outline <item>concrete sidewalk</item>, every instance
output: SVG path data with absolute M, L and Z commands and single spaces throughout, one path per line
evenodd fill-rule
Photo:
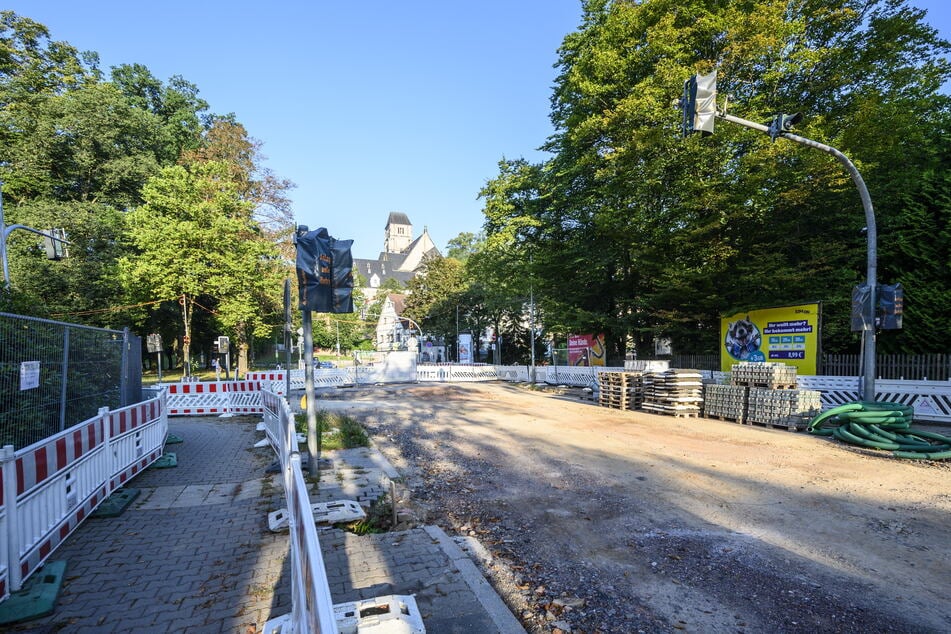
M 178 456 L 177 468 L 148 470 L 126 485 L 142 492 L 123 514 L 114 518 L 89 518 L 50 559 L 68 562 L 62 592 L 52 615 L 10 627 L 9 631 L 41 633 L 179 632 L 252 634 L 260 631 L 267 620 L 290 612 L 290 589 L 287 533 L 270 533 L 266 513 L 286 506 L 278 476 L 265 476 L 265 468 L 275 460 L 271 448 L 253 449 L 264 433 L 254 430 L 261 417 L 223 418 L 171 418 L 168 430 L 185 441 L 166 448 Z M 339 603 L 391 594 L 415 594 L 428 634 L 525 632 L 469 558 L 439 527 L 427 526 L 405 531 L 359 536 L 335 528 L 318 532 L 333 601 Z M 334 477 L 322 476 L 322 489 L 312 500 L 369 498 L 383 491 L 378 474 L 397 475 L 378 451 L 353 450 L 334 456 Z

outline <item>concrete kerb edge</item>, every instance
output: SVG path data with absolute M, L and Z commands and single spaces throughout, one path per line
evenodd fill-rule
M 399 481 L 402 477 L 396 468 L 392 465 L 381 451 L 376 447 L 371 444 L 370 450 L 370 454 L 373 461 L 389 480 L 395 481 Z
M 424 529 L 439 546 L 457 568 L 465 582 L 497 627 L 499 632 L 505 634 L 526 634 L 525 630 L 486 579 L 472 560 L 462 550 L 440 527 L 433 525 L 425 525 Z

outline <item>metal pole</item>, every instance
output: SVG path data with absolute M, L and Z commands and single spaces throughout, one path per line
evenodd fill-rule
M 531 335 L 530 339 L 531 359 L 531 365 L 529 378 L 531 386 L 536 383 L 536 377 L 535 342 L 535 308 L 533 294 L 533 286 L 530 282 L 530 327 Z
M 63 431 L 66 426 L 66 408 L 67 400 L 68 378 L 69 342 L 69 327 L 65 327 L 64 332 L 62 367 L 61 395 L 60 412 L 60 420 L 59 431 Z M 125 369 L 123 366 L 123 373 Z
M 290 399 L 290 376 L 292 355 L 291 346 L 292 339 L 291 330 L 292 326 L 291 317 L 291 282 L 289 278 L 286 278 L 284 284 L 284 338 L 286 365 L 285 374 L 285 398 Z
M 312 476 L 319 476 L 320 438 L 317 427 L 313 367 L 312 311 L 306 307 L 303 311 L 303 322 L 305 374 L 306 415 L 307 419 L 307 444 L 309 456 L 308 472 Z
M 0 182 L 0 235 L 0 259 L 2 259 L 2 266 L 4 282 L 6 288 L 10 289 L 10 278 L 6 243 L 7 235 L 2 203 L 2 182 Z
M 132 399 L 128 395 L 129 386 L 129 375 L 131 371 L 129 355 L 130 353 L 130 332 L 127 326 L 123 330 L 121 362 L 120 393 L 120 405 L 124 407 L 131 404 Z
M 871 199 L 863 178 L 851 160 L 840 151 L 832 147 L 813 140 L 786 132 L 781 132 L 779 136 L 800 144 L 831 154 L 846 168 L 859 192 L 865 215 L 867 235 L 867 273 L 866 282 L 869 287 L 869 303 L 863 325 L 863 371 L 862 388 L 863 400 L 874 401 L 876 396 L 875 384 L 876 364 L 876 338 L 875 327 L 877 272 L 877 226 Z M 727 114 L 717 114 L 721 119 L 768 133 L 770 127 Z

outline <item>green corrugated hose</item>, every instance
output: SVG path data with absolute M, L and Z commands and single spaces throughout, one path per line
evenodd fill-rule
M 906 459 L 931 460 L 951 459 L 951 438 L 936 433 L 910 429 L 914 413 L 913 407 L 897 403 L 860 401 L 832 408 L 814 418 L 808 426 L 809 433 L 833 437 L 849 444 L 869 448 L 891 451 L 894 457 Z

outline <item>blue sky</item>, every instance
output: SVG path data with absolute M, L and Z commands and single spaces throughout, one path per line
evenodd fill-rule
M 100 54 L 103 69 L 123 63 L 141 63 L 163 82 L 176 73 L 196 85 L 214 113 L 233 113 L 260 142 L 273 172 L 298 184 L 291 193 L 297 222 L 315 228 L 323 225 L 338 239 L 354 239 L 354 257 L 374 257 L 382 249 L 384 224 L 390 210 L 408 214 L 417 236 L 425 225 L 439 249 L 461 232 L 479 232 L 483 220 L 477 191 L 496 174 L 499 158 L 542 159 L 537 149 L 552 132 L 548 118 L 556 52 L 564 36 L 580 25 L 580 0 L 484 0 L 464 2 L 422 0 L 345 2 L 324 0 L 259 2 L 208 0 L 141 2 L 125 0 L 16 0 L 4 6 L 48 26 L 53 38 Z M 912 0 L 913 5 L 928 9 L 928 20 L 944 38 L 951 39 L 951 4 L 946 0 Z

